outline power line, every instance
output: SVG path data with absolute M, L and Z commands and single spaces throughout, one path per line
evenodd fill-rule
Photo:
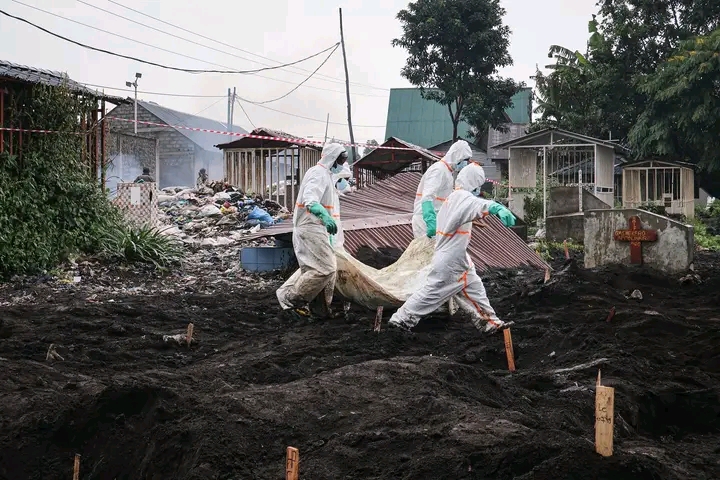
M 277 69 L 304 61 L 324 53 L 338 45 L 336 44 L 305 58 L 289 64 L 275 67 L 264 67 L 260 69 L 246 70 L 211 70 L 187 69 L 176 67 L 166 65 L 116 53 L 81 43 L 55 33 L 41 27 L 23 18 L 12 15 L 0 10 L 0 13 L 28 24 L 58 38 L 92 50 L 162 68 L 189 73 L 248 74 L 258 73 L 264 71 Z M 212 65 L 216 65 L 224 68 L 228 67 L 160 47 L 128 37 L 121 35 L 56 14 L 40 8 L 20 2 L 19 0 L 11 0 L 14 2 L 24 6 L 47 14 L 95 30 L 165 52 Z
M 143 91 L 138 90 L 138 93 L 142 93 L 148 95 L 152 95 L 173 97 L 196 98 L 218 98 L 227 99 L 227 95 L 208 95 L 182 94 L 161 92 Z M 319 119 L 298 115 L 280 110 L 261 104 L 252 103 L 245 100 L 246 102 L 271 111 L 294 117 L 326 124 L 326 119 Z M 80 82 L 81 84 L 86 86 L 111 90 L 132 92 L 135 90 L 111 87 L 100 85 Z M 385 125 L 357 125 L 358 127 L 367 128 L 385 128 Z M 329 122 L 328 124 L 344 126 L 348 126 L 344 123 L 334 122 Z M 240 100 L 238 96 L 238 101 Z
M 257 106 L 274 112 L 279 113 L 293 117 L 325 124 L 327 119 L 318 119 L 295 114 L 294 114 L 269 107 L 265 105 L 255 105 Z M 353 126 L 364 128 L 386 128 L 386 125 L 355 125 Z M 347 126 L 347 123 L 333 122 L 327 122 L 332 125 Z
M 255 124 L 252 121 L 241 102 L 237 97 L 235 100 L 237 104 L 238 104 L 245 115 L 247 119 L 253 128 L 254 129 L 256 129 L 257 128 Z
M 299 84 L 291 90 L 285 94 L 279 97 L 269 100 L 261 102 L 254 102 L 243 98 L 243 100 L 253 104 L 260 105 L 274 102 L 283 99 L 291 94 L 299 88 L 306 82 L 312 78 L 318 71 L 319 69 L 323 67 L 335 52 L 340 45 L 336 45 L 335 47 L 321 64 L 307 77 Z
M 179 94 L 160 92 L 144 91 L 138 90 L 138 93 L 153 95 L 175 97 L 198 98 L 227 98 L 227 95 L 209 95 L 187 94 Z M 121 88 L 107 86 L 95 84 L 88 83 L 78 82 L 85 86 L 118 91 L 133 92 L 135 91 L 133 89 Z
M 215 72 L 208 70 L 200 70 L 196 71 L 169 67 L 159 64 L 112 52 L 95 47 L 86 45 L 50 31 L 31 22 L 23 18 L 12 15 L 0 9 L 0 13 L 28 24 L 51 35 L 79 46 L 111 55 L 120 57 L 164 68 L 192 73 L 209 72 Z M 115 36 L 140 44 L 189 58 L 194 59 L 194 57 L 189 57 L 180 53 L 174 52 L 130 38 L 121 36 L 59 15 L 38 8 L 33 6 L 22 4 L 29 7 L 71 22 L 75 23 Z M 336 93 L 344 93 L 346 92 L 309 85 L 302 85 L 308 88 Z M 294 84 L 293 82 L 257 74 L 255 75 L 258 77 L 283 83 Z M 381 97 L 385 99 L 386 95 L 376 95 L 370 94 L 356 93 L 352 96 Z M 201 62 L 220 66 L 226 68 L 231 68 L 225 66 L 212 63 L 204 60 L 200 60 Z M 222 73 L 248 73 L 241 71 L 232 71 L 230 72 L 219 72 Z M 332 46 L 322 52 L 318 52 L 315 56 L 323 53 L 336 46 Z
M 109 14 L 127 21 L 166 35 L 224 54 L 243 60 L 259 64 L 264 66 L 271 67 L 270 65 L 245 57 L 198 42 L 157 28 L 147 24 L 135 20 L 103 8 L 84 1 L 85 0 L 76 0 L 77 2 L 92 8 Z M 321 78 L 316 78 L 319 80 L 335 83 L 345 83 L 341 81 Z M 289 67 L 299 62 L 288 63 L 282 66 Z M 315 77 L 327 77 L 326 75 L 319 74 Z M 308 70 L 300 69 L 304 72 L 309 72 Z M 298 73 L 290 71 L 289 73 L 298 74 Z
M 220 45 L 228 47 L 256 57 L 271 61 L 277 63 L 281 63 L 276 60 L 257 54 L 223 42 L 214 39 L 182 27 L 145 13 L 141 11 L 122 4 L 114 0 L 107 0 L 108 2 L 159 22 L 177 29 L 205 39 Z M 385 91 L 389 91 L 389 89 L 355 82 L 349 82 L 354 85 L 361 86 L 373 89 Z M 337 83 L 345 84 L 345 81 L 326 75 L 320 75 L 333 80 Z M 298 70 L 302 70 L 306 73 L 309 71 L 297 67 Z M 263 65 L 267 65 L 260 62 L 255 62 Z
M 111 11 L 81 0 L 76 0 L 77 2 L 88 6 L 94 9 L 102 11 L 123 19 L 136 24 L 178 39 L 206 48 L 213 50 L 217 52 L 232 56 L 236 58 L 256 63 L 263 64 L 254 60 L 244 57 L 209 46 L 203 44 L 190 39 L 185 38 L 162 30 L 149 25 L 118 14 Z M 280 66 L 274 66 L 264 65 L 271 68 L 259 70 L 272 70 L 284 67 L 289 67 L 306 60 L 312 57 L 306 57 L 308 58 L 293 62 L 284 64 Z M 12 0 L 18 3 L 17 0 Z

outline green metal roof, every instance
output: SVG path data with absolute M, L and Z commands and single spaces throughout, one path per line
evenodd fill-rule
M 434 101 L 423 99 L 418 88 L 398 88 L 390 90 L 388 113 L 386 127 L 385 138 L 395 137 L 425 148 L 429 148 L 452 139 L 452 124 L 447 106 L 442 105 Z M 505 111 L 513 123 L 530 123 L 530 111 L 531 89 L 527 88 L 520 91 L 513 98 L 513 106 Z M 458 127 L 458 136 L 465 139 L 470 128 L 467 123 L 461 121 Z

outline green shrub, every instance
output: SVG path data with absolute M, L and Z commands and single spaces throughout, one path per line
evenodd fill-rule
M 720 236 L 710 234 L 707 229 L 707 225 L 697 218 L 689 221 L 694 227 L 694 237 L 696 245 L 712 251 L 720 251 Z
M 16 274 L 32 274 L 49 270 L 75 254 L 100 254 L 130 261 L 146 261 L 162 266 L 177 256 L 177 245 L 153 232 L 123 226 L 120 213 L 110 202 L 94 174 L 82 161 L 83 142 L 86 137 L 81 132 L 78 119 L 97 105 L 95 101 L 72 93 L 63 87 L 49 87 L 39 86 L 20 94 L 8 109 L 6 125 L 22 125 L 26 128 L 54 130 L 62 133 L 43 134 L 31 133 L 23 139 L 22 156 L 0 153 L 0 279 Z

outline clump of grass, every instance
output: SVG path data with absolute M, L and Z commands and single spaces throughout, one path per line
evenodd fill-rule
M 143 263 L 152 264 L 159 268 L 165 268 L 179 263 L 183 256 L 183 248 L 181 243 L 173 237 L 164 234 L 156 228 L 146 227 L 137 227 L 126 225 L 119 225 L 114 229 L 107 232 L 101 243 L 100 253 L 102 257 L 112 260 L 127 263 Z

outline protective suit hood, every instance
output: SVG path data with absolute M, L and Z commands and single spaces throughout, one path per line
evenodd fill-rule
M 459 140 L 453 143 L 446 153 L 444 157 L 444 161 L 449 165 L 454 168 L 462 161 L 470 159 L 472 156 L 472 151 L 468 143 L 464 140 Z
M 323 148 L 321 156 L 319 163 L 329 169 L 341 154 L 346 152 L 345 147 L 337 143 L 329 143 L 331 144 L 326 144 Z
M 475 163 L 470 163 L 467 167 L 462 169 L 458 174 L 456 181 L 456 189 L 461 189 L 472 193 L 475 189 L 479 189 L 487 181 L 483 167 Z

